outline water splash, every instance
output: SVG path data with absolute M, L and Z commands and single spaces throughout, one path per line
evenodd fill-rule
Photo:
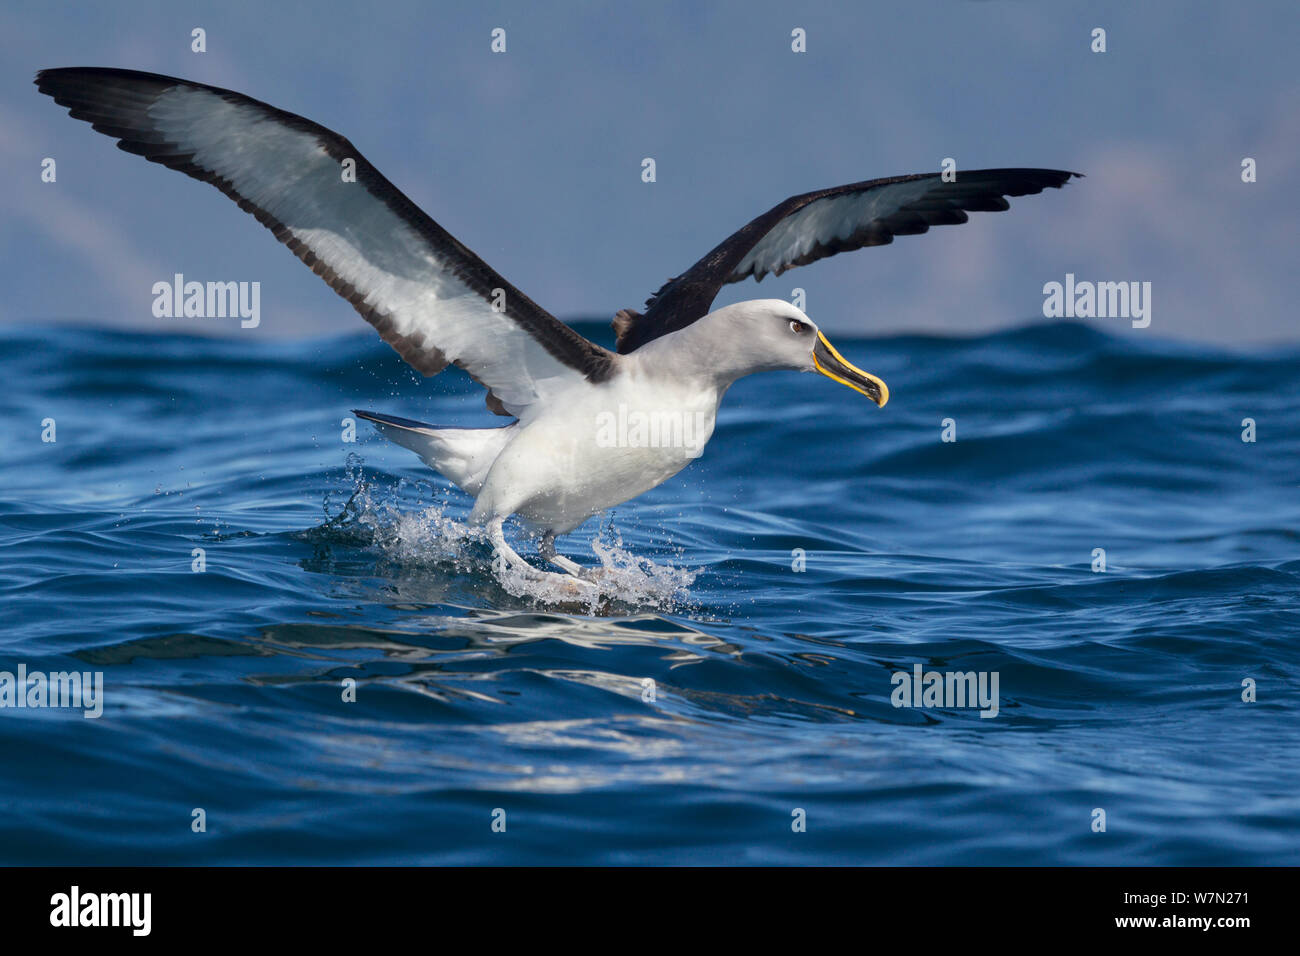
M 499 583 L 511 595 L 554 605 L 581 605 L 590 613 L 607 613 L 616 608 L 623 610 L 629 607 L 671 611 L 681 609 L 688 599 L 698 572 L 669 563 L 659 564 L 649 558 L 634 554 L 624 546 L 621 536 L 609 525 L 590 538 L 590 546 L 600 565 L 589 570 L 585 582 L 580 583 L 563 574 L 548 573 L 539 577 L 495 561 L 493 569 Z
M 397 576 L 408 569 L 472 578 L 483 584 L 494 583 L 511 596 L 543 604 L 580 609 L 593 614 L 633 608 L 672 611 L 684 606 L 698 572 L 668 561 L 662 564 L 631 552 L 612 523 L 602 524 L 588 542 L 599 564 L 589 570 L 585 583 L 560 573 L 533 574 L 495 559 L 486 530 L 457 517 L 458 505 L 444 497 L 448 492 L 431 482 L 402 479 L 386 484 L 380 476 L 366 474 L 360 456 L 349 455 L 345 480 L 340 488 L 326 495 L 323 503 L 324 523 L 309 534 L 316 539 L 325 538 L 375 551 Z M 540 570 L 544 562 L 521 546 L 524 557 Z M 343 492 L 349 494 L 341 506 L 336 503 Z

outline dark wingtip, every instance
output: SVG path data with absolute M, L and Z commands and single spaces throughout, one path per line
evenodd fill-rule
M 1055 169 L 1027 169 L 1025 173 L 1034 174 L 1042 178 L 1051 177 L 1051 179 L 1041 183 L 1041 188 L 1060 188 L 1069 183 L 1072 178 L 1083 178 L 1083 174 L 1074 171 Z
M 37 71 L 33 81 L 42 92 L 48 92 L 47 87 L 53 86 L 61 80 L 69 79 L 75 74 L 80 74 L 83 78 L 91 74 L 112 72 L 106 68 L 80 67 L 60 67 L 58 68 L 44 68 Z

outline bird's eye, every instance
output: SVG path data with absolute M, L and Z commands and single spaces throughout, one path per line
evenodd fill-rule
M 791 331 L 797 334 L 802 333 L 805 329 L 805 325 L 797 320 L 791 320 L 789 328 L 790 326 Z

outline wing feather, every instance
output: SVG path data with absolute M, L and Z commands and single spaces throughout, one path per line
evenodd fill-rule
M 405 360 L 424 375 L 434 375 L 453 362 L 489 389 L 489 406 L 502 414 L 517 414 L 547 393 L 581 379 L 596 383 L 612 374 L 615 356 L 555 319 L 444 230 L 372 166 L 346 138 L 316 123 L 235 92 L 155 74 L 104 68 L 43 69 L 35 79 L 39 90 L 102 133 L 118 139 L 120 148 L 214 185 L 252 215 L 358 311 Z M 344 161 L 353 162 L 355 177 L 344 176 Z
M 627 353 L 655 338 L 684 327 L 706 315 L 722 286 L 751 277 L 757 280 L 846 251 L 891 243 L 896 235 L 920 235 L 934 226 L 966 223 L 970 211 L 1002 211 L 1009 208 L 1006 196 L 1024 196 L 1063 186 L 1076 173 L 1045 169 L 1019 168 L 959 172 L 955 181 L 947 182 L 938 172 L 865 181 L 790 197 L 733 234 L 684 273 L 672 279 L 648 300 L 644 315 L 624 309 L 615 325 L 618 352 Z

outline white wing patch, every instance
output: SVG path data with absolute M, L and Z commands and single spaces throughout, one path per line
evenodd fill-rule
M 752 274 L 758 279 L 770 272 L 779 275 L 818 246 L 826 246 L 837 240 L 846 240 L 872 222 L 891 215 L 907 204 L 918 200 L 934 187 L 933 181 L 918 180 L 894 184 L 865 191 L 818 199 L 777 223 L 742 259 L 729 278 L 736 280 Z
M 463 282 L 432 251 L 425 238 L 359 182 L 345 182 L 339 161 L 330 155 L 313 134 L 283 124 L 257 110 L 202 89 L 180 86 L 164 91 L 146 111 L 161 135 L 187 152 L 193 150 L 193 163 L 229 181 L 239 194 L 277 219 L 327 268 L 362 294 L 364 303 L 389 317 L 396 333 L 437 350 L 446 360 L 463 366 L 496 395 L 511 414 L 519 415 L 527 406 L 582 378 L 581 374 L 555 358 L 527 332 Z

